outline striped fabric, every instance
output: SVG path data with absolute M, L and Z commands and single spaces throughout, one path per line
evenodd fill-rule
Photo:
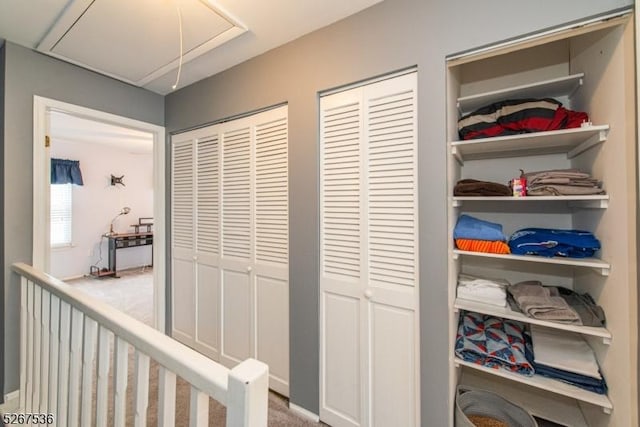
M 491 104 L 481 108 L 461 118 L 458 123 L 459 133 L 461 139 L 465 140 L 510 135 L 515 134 L 537 132 L 579 127 L 583 121 L 589 121 L 586 113 L 576 112 L 565 109 L 559 101 L 549 98 L 543 99 L 529 99 L 507 100 Z
M 488 241 L 484 240 L 464 239 L 455 239 L 456 247 L 459 249 L 467 251 L 488 253 L 503 254 L 510 254 L 511 252 L 509 246 L 505 242 L 501 241 Z

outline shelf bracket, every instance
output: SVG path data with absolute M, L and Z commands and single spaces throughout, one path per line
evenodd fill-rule
M 608 415 L 610 415 L 612 413 L 612 409 L 610 408 L 603 407 L 603 412 Z
M 606 130 L 602 130 L 598 132 L 598 133 L 582 143 L 571 150 L 567 154 L 567 158 L 571 159 L 581 154 L 592 147 L 598 144 L 603 142 L 607 139 L 608 129 Z
M 583 87 L 583 78 L 580 78 L 572 89 L 568 95 L 568 97 L 570 100 L 582 85 Z
M 607 337 L 603 337 L 603 344 L 606 345 L 611 345 L 612 339 Z
M 452 258 L 454 260 L 458 260 L 460 255 L 457 253 L 453 253 Z
M 594 267 L 594 270 L 599 274 L 606 277 L 609 276 L 610 272 L 610 267 Z
M 463 166 L 464 162 L 462 157 L 459 151 L 456 147 L 452 147 L 451 149 L 451 153 L 456 159 L 460 166 Z
M 463 205 L 463 201 L 454 199 L 451 203 L 451 206 L 455 208 L 460 207 Z

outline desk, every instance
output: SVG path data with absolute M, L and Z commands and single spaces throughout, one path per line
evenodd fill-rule
M 151 245 L 151 267 L 153 264 L 153 232 L 126 233 L 109 235 L 104 235 L 108 240 L 108 271 L 91 271 L 92 275 L 101 277 L 108 276 L 113 276 L 117 277 L 116 252 L 118 249 L 122 249 L 141 246 Z

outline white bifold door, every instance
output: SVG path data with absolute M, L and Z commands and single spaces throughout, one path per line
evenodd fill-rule
M 419 426 L 418 220 L 417 177 L 417 80 L 414 72 L 322 97 L 320 101 L 320 186 L 321 233 L 320 321 L 321 329 L 320 380 L 321 388 L 320 419 L 333 426 Z
M 247 358 L 254 357 L 269 364 L 271 388 L 285 395 L 289 394 L 289 304 L 288 271 L 288 146 L 287 106 L 283 106 L 239 119 L 175 135 L 172 140 L 172 333 L 175 338 L 229 367 L 233 366 Z

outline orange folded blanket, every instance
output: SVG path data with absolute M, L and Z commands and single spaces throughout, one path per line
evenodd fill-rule
M 484 240 L 464 239 L 455 239 L 455 241 L 457 248 L 462 250 L 475 252 L 479 252 L 501 254 L 510 254 L 510 248 L 505 242 L 501 241 L 488 241 Z

